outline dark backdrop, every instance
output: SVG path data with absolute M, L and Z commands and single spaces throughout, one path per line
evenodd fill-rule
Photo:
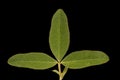
M 48 41 L 50 25 L 51 23 L 51 19 L 54 13 L 57 9 L 62 8 L 65 12 L 67 15 L 69 23 L 69 27 L 71 35 L 71 41 L 69 49 L 67 53 L 68 54 L 73 51 L 80 50 L 88 49 L 93 50 L 98 50 L 103 51 L 110 56 L 110 61 L 107 63 L 99 66 L 95 66 L 87 68 L 82 69 L 72 70 L 70 69 L 63 80 L 107 80 L 110 78 L 117 78 L 114 75 L 118 69 L 114 63 L 116 55 L 118 55 L 117 50 L 116 53 L 114 49 L 118 43 L 117 42 L 117 33 L 113 20 L 113 11 L 112 2 L 103 0 L 96 1 L 86 0 L 44 0 L 44 2 L 42 1 L 37 2 L 35 1 L 10 1 L 2 2 L 1 8 L 1 12 L 0 37 L 0 80 L 58 80 L 58 76 L 54 73 L 50 71 L 52 68 L 48 70 L 43 70 L 37 71 L 30 69 L 21 68 L 13 67 L 7 64 L 7 59 L 11 56 L 15 54 L 27 52 L 44 52 L 52 56 L 53 56 L 50 50 Z

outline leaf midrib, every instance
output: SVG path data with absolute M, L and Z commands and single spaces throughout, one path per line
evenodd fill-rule
M 60 46 L 61 42 L 61 11 L 59 14 L 59 28 L 58 35 L 60 35 L 58 38 L 58 47 L 59 45 L 58 53 L 58 57 L 59 61 L 61 57 L 60 55 L 61 51 L 60 53 L 61 49 L 60 51 L 61 47 L 61 44 Z
M 58 63 L 56 62 L 44 61 L 40 62 L 42 61 L 12 61 L 15 62 L 31 62 L 42 63 L 47 63 L 45 62 L 50 63 Z
M 83 61 L 87 61 L 98 60 L 107 60 L 105 59 L 87 59 L 83 60 L 78 60 L 66 61 L 61 62 L 63 63 L 67 63 L 74 62 Z

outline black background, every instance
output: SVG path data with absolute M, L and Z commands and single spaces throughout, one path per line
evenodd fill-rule
M 115 66 L 115 60 L 118 54 L 119 53 L 115 49 L 115 48 L 118 44 L 117 39 L 118 35 L 116 27 L 114 21 L 113 16 L 114 18 L 114 10 L 113 5 L 111 1 L 99 0 L 95 1 L 87 0 L 46 0 L 42 1 L 36 2 L 38 1 L 6 1 L 1 3 L 1 12 L 0 37 L 0 80 L 58 80 L 58 75 L 50 71 L 54 68 L 50 68 L 49 70 L 42 70 L 38 71 L 30 69 L 21 68 L 13 67 L 7 64 L 7 62 L 8 58 L 15 54 L 27 52 L 44 52 L 52 56 L 53 56 L 50 50 L 48 41 L 50 25 L 51 23 L 51 19 L 54 13 L 57 9 L 62 8 L 65 12 L 67 15 L 69 23 L 69 27 L 71 35 L 70 38 L 71 41 L 69 49 L 67 53 L 68 54 L 73 51 L 80 50 L 90 49 L 91 50 L 99 50 L 105 52 L 110 57 L 110 61 L 108 63 L 101 65 L 82 69 L 72 70 L 70 69 L 66 75 L 63 80 L 106 80 L 114 78 L 114 79 L 118 77 L 116 76 L 118 69 L 116 64 Z

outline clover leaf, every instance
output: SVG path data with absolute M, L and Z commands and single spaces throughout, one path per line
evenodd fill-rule
M 19 67 L 28 68 L 39 70 L 47 69 L 52 67 L 56 65 L 56 64 L 58 65 L 58 69 L 54 69 L 53 72 L 57 73 L 59 76 L 59 80 L 62 80 L 66 73 L 67 73 L 68 69 L 78 69 L 85 68 L 91 66 L 99 65 L 105 63 L 109 61 L 109 57 L 103 52 L 102 51 L 88 50 L 77 51 L 73 52 L 66 56 L 65 55 L 68 50 L 70 42 L 70 34 L 69 30 L 67 17 L 65 13 L 62 9 L 58 9 L 55 14 L 54 14 L 52 19 L 50 32 L 49 35 L 49 43 L 51 51 L 52 52 L 56 59 L 55 59 L 51 57 L 45 53 L 37 52 L 23 53 L 14 55 L 8 59 L 8 64 L 9 64 L 13 66 Z M 64 65 L 65 68 L 62 71 L 61 69 L 61 65 Z

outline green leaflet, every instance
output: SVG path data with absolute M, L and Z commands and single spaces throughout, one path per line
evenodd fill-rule
M 71 53 L 64 58 L 63 58 L 65 55 L 69 47 L 70 39 L 70 35 L 68 25 L 67 17 L 63 10 L 62 9 L 58 9 L 55 14 L 54 14 L 52 19 L 50 32 L 49 35 L 49 42 L 50 48 L 53 54 L 57 60 L 54 59 L 48 55 L 44 53 L 36 52 L 25 53 L 19 54 L 14 55 L 8 59 L 8 64 L 12 65 L 13 66 L 26 68 L 37 69 L 35 70 L 47 69 L 52 67 L 58 64 L 58 69 L 51 70 L 54 72 L 58 74 L 59 76 L 59 80 L 62 80 L 66 73 L 67 73 L 68 69 L 68 68 L 75 69 L 79 69 L 91 66 L 98 65 L 105 63 L 108 61 L 109 61 L 109 57 L 103 52 L 99 51 L 88 50 L 76 51 Z M 61 65 L 64 65 L 65 67 L 63 70 L 61 67 Z
M 28 68 L 37 69 L 47 69 L 56 65 L 57 64 L 56 60 L 55 60 L 46 54 L 45 53 L 35 52 L 30 52 L 32 53 L 17 54 L 8 59 L 8 63 L 13 66 L 20 67 Z
M 66 53 L 68 49 L 70 40 L 69 34 L 70 36 L 68 25 L 67 17 L 63 10 L 62 9 L 58 9 L 54 15 L 53 16 L 51 26 L 49 38 L 49 42 L 51 50 L 55 57 L 58 61 L 61 61 L 64 56 Z
M 85 50 L 81 51 L 77 51 L 73 52 L 67 56 L 63 59 L 62 64 L 67 67 L 73 69 L 78 69 L 87 67 L 101 64 L 106 63 L 108 60 L 109 62 L 109 57 L 103 52 L 99 51 Z

